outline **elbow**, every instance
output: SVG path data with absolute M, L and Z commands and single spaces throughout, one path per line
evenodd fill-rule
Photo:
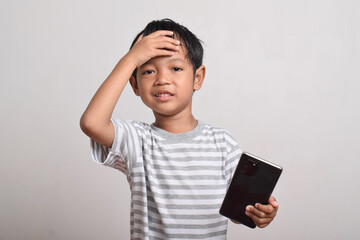
M 83 132 L 90 137 L 92 131 L 93 132 L 94 130 L 94 125 L 90 119 L 83 115 L 82 116 L 80 120 L 80 127 Z
M 103 135 L 102 134 L 106 129 L 108 125 L 107 125 L 97 118 L 89 117 L 85 114 L 81 117 L 80 122 L 80 127 L 83 132 L 89 137 L 93 139 L 97 139 L 99 135 Z
M 87 118 L 89 117 L 83 115 L 80 120 L 80 127 L 83 132 L 90 138 L 99 143 L 110 148 L 111 148 L 114 136 L 114 131 L 113 127 L 102 123 L 97 119 L 91 118 Z

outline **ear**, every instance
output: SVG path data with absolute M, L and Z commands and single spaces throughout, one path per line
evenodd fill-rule
M 135 94 L 135 95 L 140 96 L 139 91 L 139 90 L 138 86 L 137 81 L 134 77 L 135 76 L 131 76 L 131 78 L 129 80 L 130 83 Z
M 201 87 L 203 83 L 205 76 L 206 70 L 205 66 L 201 65 L 198 69 L 196 69 L 194 80 L 193 86 L 193 90 L 195 91 L 200 90 Z

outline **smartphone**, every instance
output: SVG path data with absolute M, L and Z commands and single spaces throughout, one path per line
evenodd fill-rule
M 245 208 L 249 205 L 255 205 L 255 203 L 268 204 L 269 197 L 270 197 L 281 174 L 283 169 L 279 166 L 260 158 L 245 152 L 241 156 L 222 204 L 219 212 L 222 215 L 245 225 L 251 228 L 255 228 L 256 226 L 253 220 L 245 214 Z

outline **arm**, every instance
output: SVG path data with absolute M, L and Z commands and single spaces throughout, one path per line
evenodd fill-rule
M 132 73 L 135 69 L 156 56 L 171 56 L 174 52 L 178 50 L 179 41 L 166 36 L 174 34 L 170 31 L 161 30 L 144 37 L 144 39 L 141 35 L 133 47 L 117 64 L 113 70 L 97 91 L 82 116 L 80 121 L 80 125 L 83 132 L 91 138 L 104 146 L 111 147 L 115 133 L 113 125 L 110 120 L 114 109 L 119 98 L 127 82 L 131 77 Z

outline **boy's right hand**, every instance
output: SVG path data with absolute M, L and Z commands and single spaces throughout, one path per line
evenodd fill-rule
M 163 30 L 159 30 L 148 35 L 144 37 L 142 35 L 138 38 L 136 42 L 129 52 L 125 55 L 135 64 L 136 69 L 151 59 L 155 57 L 162 56 L 172 56 L 175 52 L 179 50 L 180 41 L 175 39 L 171 37 L 174 33 L 171 31 Z

